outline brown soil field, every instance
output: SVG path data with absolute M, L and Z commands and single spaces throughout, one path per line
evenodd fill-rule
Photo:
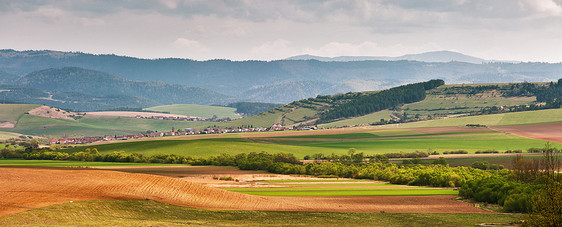
M 72 115 L 77 117 L 78 113 L 71 112 L 60 109 L 47 106 L 40 106 L 29 111 L 27 112 L 31 115 L 53 118 L 69 120 L 76 120 L 72 117 Z
M 455 196 L 381 196 L 295 197 L 277 197 L 257 196 L 231 192 L 176 178 L 162 176 L 91 169 L 49 168 L 41 167 L 0 167 L 0 217 L 6 216 L 33 208 L 37 208 L 74 201 L 109 199 L 121 200 L 126 199 L 148 199 L 175 205 L 209 209 L 252 210 L 305 211 L 354 212 L 382 212 L 431 213 L 479 213 L 488 212 L 477 208 L 470 204 L 455 200 Z
M 16 123 L 17 122 L 11 121 L 2 121 L 4 122 L 0 122 L 0 128 L 14 128 Z
M 424 133 L 432 134 L 435 133 L 456 133 L 467 132 L 484 131 L 488 131 L 491 129 L 485 128 L 479 128 L 459 127 L 428 127 L 426 128 L 412 128 L 412 130 L 415 130 Z
M 189 118 L 191 116 L 172 114 L 159 113 L 149 112 L 141 112 L 119 111 L 100 111 L 98 112 L 86 112 L 86 113 L 85 117 L 90 118 L 114 117 L 135 117 L 138 115 L 145 117 L 161 116 L 168 117 L 185 117 Z
M 530 138 L 548 141 L 562 143 L 562 123 L 557 123 L 555 124 L 551 124 L 529 125 L 509 126 L 505 126 L 491 127 L 491 129 L 500 131 L 525 137 Z

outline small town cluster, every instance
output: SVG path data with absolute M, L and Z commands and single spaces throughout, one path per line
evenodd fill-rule
M 276 124 L 269 128 L 263 128 L 259 127 L 253 128 L 244 128 L 224 129 L 216 127 L 214 128 L 208 128 L 199 130 L 190 128 L 176 130 L 172 128 L 172 130 L 167 132 L 149 131 L 142 133 L 127 135 L 100 136 L 96 137 L 80 137 L 74 138 L 52 139 L 49 142 L 49 144 L 65 144 L 69 145 L 78 144 L 86 144 L 95 142 L 104 141 L 126 140 L 143 138 L 148 137 L 161 137 L 172 136 L 189 135 L 212 134 L 237 133 L 254 132 L 276 131 L 299 130 L 316 130 L 316 127 L 312 127 L 296 128 L 283 126 L 277 122 Z

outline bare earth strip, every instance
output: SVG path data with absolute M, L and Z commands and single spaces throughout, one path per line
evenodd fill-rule
M 176 178 L 154 175 L 130 173 L 103 170 L 25 167 L 16 168 L 12 167 L 0 167 L 0 217 L 9 215 L 27 210 L 16 206 L 37 208 L 74 201 L 109 199 L 119 200 L 130 199 L 148 199 L 175 205 L 209 209 L 300 211 L 362 212 L 369 212 L 436 213 L 481 213 L 486 212 L 469 204 L 454 200 L 454 196 L 394 196 L 382 197 L 378 196 L 360 197 L 354 196 L 320 197 L 277 197 L 257 196 L 231 192 Z
M 500 131 L 525 137 L 530 138 L 548 141 L 562 143 L 562 123 L 558 123 L 554 124 L 529 125 L 509 126 L 505 126 L 491 127 L 491 129 Z
M 4 122 L 0 122 L 0 128 L 14 128 L 16 123 L 15 121 L 2 121 Z
M 71 116 L 77 116 L 78 114 L 76 113 L 67 111 L 60 109 L 47 106 L 41 106 L 28 111 L 29 115 L 34 115 L 44 117 L 69 120 L 76 120 Z
M 90 118 L 114 117 L 135 117 L 139 116 L 147 118 L 158 116 L 176 118 L 176 117 L 181 118 L 190 118 L 190 116 L 173 114 L 158 113 L 150 112 L 140 112 L 120 111 L 101 111 L 97 112 L 86 112 L 86 113 L 85 117 Z

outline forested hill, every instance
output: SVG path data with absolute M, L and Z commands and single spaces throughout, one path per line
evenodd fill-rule
M 341 62 L 323 62 L 315 60 L 242 61 L 218 60 L 198 61 L 183 59 L 143 59 L 112 55 L 97 55 L 73 52 L 0 50 L 0 70 L 13 75 L 24 75 L 34 71 L 52 68 L 77 67 L 105 72 L 135 81 L 159 80 L 166 83 L 205 88 L 234 97 L 251 97 L 252 101 L 283 103 L 314 96 L 359 91 L 380 90 L 408 83 L 423 81 L 438 78 L 445 80 L 448 84 L 475 83 L 539 81 L 549 81 L 558 79 L 562 70 L 562 64 L 536 63 L 497 63 L 475 64 L 460 62 L 423 62 L 403 60 L 397 61 L 383 61 L 377 60 Z
M 227 104 L 239 100 L 207 89 L 154 81 L 135 81 L 126 79 L 106 73 L 74 67 L 67 67 L 59 69 L 49 69 L 37 71 L 11 81 L 11 87 L 2 92 L 0 97 L 7 101 L 14 101 L 37 104 L 47 104 L 57 107 L 85 111 L 109 109 L 119 107 L 146 107 L 178 103 L 187 103 L 208 105 L 213 104 Z M 37 95 L 23 99 L 20 93 L 25 90 L 30 91 L 33 89 Z
M 400 105 L 424 100 L 426 96 L 426 91 L 445 84 L 443 80 L 431 80 L 426 82 L 404 85 L 375 93 L 363 95 L 349 101 L 337 104 L 321 114 L 321 116 L 317 123 L 329 122 L 337 119 L 360 116 L 368 114 Z

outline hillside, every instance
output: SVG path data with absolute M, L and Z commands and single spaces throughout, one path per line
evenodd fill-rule
M 102 110 L 120 107 L 149 107 L 163 104 L 182 103 L 209 104 L 226 104 L 236 100 L 231 97 L 206 89 L 166 83 L 155 81 L 137 81 L 129 80 L 113 75 L 97 71 L 73 67 L 67 67 L 59 69 L 48 69 L 30 73 L 13 81 L 11 86 L 3 85 L 4 89 L 0 95 L 0 99 L 11 101 L 40 104 L 45 104 L 56 107 L 86 111 Z
M 553 84 L 537 83 L 512 83 L 508 84 L 480 84 L 444 85 L 425 91 L 425 97 L 420 101 L 387 106 L 381 109 L 369 109 L 363 104 L 372 103 L 381 103 L 381 101 L 373 102 L 364 100 L 369 96 L 370 92 L 350 93 L 338 95 L 316 97 L 293 102 L 287 105 L 280 106 L 267 112 L 248 118 L 222 124 L 225 127 L 236 127 L 244 125 L 253 125 L 257 127 L 268 127 L 276 123 L 289 127 L 299 125 L 316 125 L 322 128 L 360 126 L 403 122 L 425 120 L 453 116 L 479 114 L 500 113 L 512 110 L 535 108 L 540 104 L 553 106 L 555 109 L 558 102 L 555 96 L 549 97 L 546 93 L 556 94 L 558 83 Z M 333 119 L 326 118 L 329 112 L 333 115 L 333 109 L 345 109 L 349 107 L 354 109 L 347 109 L 346 112 L 357 112 L 355 116 L 343 116 Z M 366 109 L 366 112 L 357 113 L 362 108 Z M 547 102 L 547 98 L 552 100 Z
M 18 133 L 28 135 L 34 135 L 53 136 L 57 137 L 68 136 L 72 137 L 79 136 L 127 135 L 150 131 L 161 131 L 165 132 L 169 131 L 173 128 L 177 129 L 205 127 L 214 122 L 181 121 L 167 120 L 141 119 L 128 117 L 79 118 L 75 119 L 58 119 L 54 114 L 47 117 L 25 114 L 40 105 L 22 104 L 0 104 L 0 129 L 4 132 Z
M 207 118 L 211 118 L 215 116 L 220 119 L 221 118 L 225 118 L 236 119 L 241 117 L 236 112 L 236 108 L 219 106 L 209 106 L 190 104 L 174 104 L 172 105 L 155 106 L 153 107 L 143 109 L 145 110 L 163 112 L 167 113 L 199 117 Z
M 290 103 L 249 118 L 239 120 L 220 124 L 217 126 L 228 127 L 241 127 L 244 125 L 252 125 L 256 127 L 269 127 L 276 123 L 280 124 L 284 126 L 313 125 L 320 123 L 326 123 L 341 120 L 345 118 L 367 115 L 377 111 L 384 110 L 399 105 L 423 100 L 426 94 L 426 90 L 430 90 L 445 83 L 441 80 L 430 80 L 432 81 L 405 85 L 377 92 L 370 92 L 348 93 L 344 94 L 319 96 Z
M 498 82 L 549 81 L 557 79 L 562 71 L 562 64 L 536 63 L 497 63 L 475 64 L 463 62 L 429 62 L 409 61 L 418 59 L 402 60 L 398 61 L 390 60 L 381 61 L 377 60 L 341 62 L 325 62 L 313 60 L 242 61 L 218 60 L 198 61 L 183 59 L 156 59 L 152 60 L 112 55 L 97 55 L 74 52 L 0 50 L 0 71 L 15 75 L 23 75 L 36 71 L 52 68 L 77 67 L 99 71 L 121 76 L 126 79 L 137 81 L 159 80 L 165 83 L 204 88 L 235 97 L 243 97 L 258 93 L 253 101 L 263 101 L 277 103 L 286 103 L 296 100 L 321 95 L 360 91 L 379 90 L 409 83 L 437 78 L 445 80 L 447 84 L 464 83 L 487 83 Z M 289 96 L 284 92 L 273 91 L 278 88 L 282 91 L 297 91 Z M 299 85 L 306 80 L 306 86 Z M 197 99 L 200 104 L 205 100 Z

